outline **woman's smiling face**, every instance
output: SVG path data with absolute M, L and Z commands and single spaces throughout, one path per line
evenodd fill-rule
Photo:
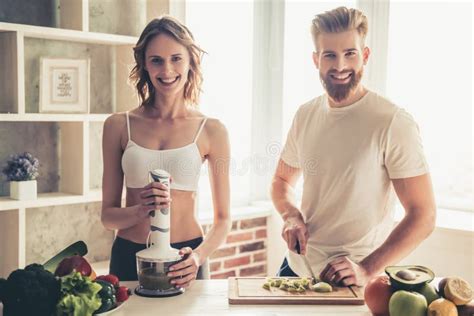
M 188 50 L 171 36 L 162 33 L 150 40 L 145 51 L 145 67 L 157 94 L 164 96 L 169 96 L 179 94 L 183 95 L 184 89 L 190 69 L 190 58 Z

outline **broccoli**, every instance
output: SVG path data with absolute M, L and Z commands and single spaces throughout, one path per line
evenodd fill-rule
M 36 264 L 31 264 L 23 269 L 19 269 L 12 272 L 9 276 L 7 280 L 0 279 L 0 301 L 2 301 L 4 306 L 4 316 L 22 316 L 26 315 L 49 316 L 53 315 L 57 304 L 60 298 L 60 281 L 50 272 L 44 269 L 42 265 Z

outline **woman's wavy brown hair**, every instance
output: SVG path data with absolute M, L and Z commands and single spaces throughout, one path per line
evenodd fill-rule
M 199 101 L 199 97 L 201 90 L 202 81 L 203 81 L 201 69 L 201 58 L 205 51 L 195 44 L 193 35 L 188 28 L 176 19 L 170 16 L 164 15 L 149 22 L 143 31 L 137 43 L 133 49 L 134 51 L 135 65 L 130 73 L 129 78 L 136 88 L 141 102 L 140 106 L 153 106 L 155 99 L 155 89 L 145 68 L 145 53 L 148 43 L 156 36 L 160 34 L 165 34 L 174 38 L 177 42 L 186 47 L 190 56 L 190 67 L 187 80 L 184 87 L 184 99 L 186 104 L 193 105 L 197 105 Z

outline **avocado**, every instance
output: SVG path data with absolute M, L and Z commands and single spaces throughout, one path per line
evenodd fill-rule
M 386 267 L 385 272 L 389 276 L 391 284 L 394 290 L 416 290 L 421 288 L 425 284 L 431 282 L 434 278 L 434 273 L 429 268 L 422 266 L 412 265 L 407 266 L 390 266 Z

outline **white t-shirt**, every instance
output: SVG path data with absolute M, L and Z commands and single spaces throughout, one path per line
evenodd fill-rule
M 286 163 L 293 167 L 302 169 L 304 181 L 301 211 L 309 233 L 307 256 L 315 273 L 319 274 L 328 262 L 341 255 L 347 256 L 357 262 L 367 256 L 385 240 L 393 227 L 393 211 L 395 196 L 390 179 L 414 177 L 427 173 L 428 169 L 417 125 L 408 113 L 381 96 L 369 91 L 359 101 L 342 108 L 331 108 L 328 104 L 327 94 L 321 96 L 301 106 L 295 116 L 280 158 Z M 307 275 L 308 273 L 300 256 L 290 251 L 287 257 L 291 268 L 297 275 Z

